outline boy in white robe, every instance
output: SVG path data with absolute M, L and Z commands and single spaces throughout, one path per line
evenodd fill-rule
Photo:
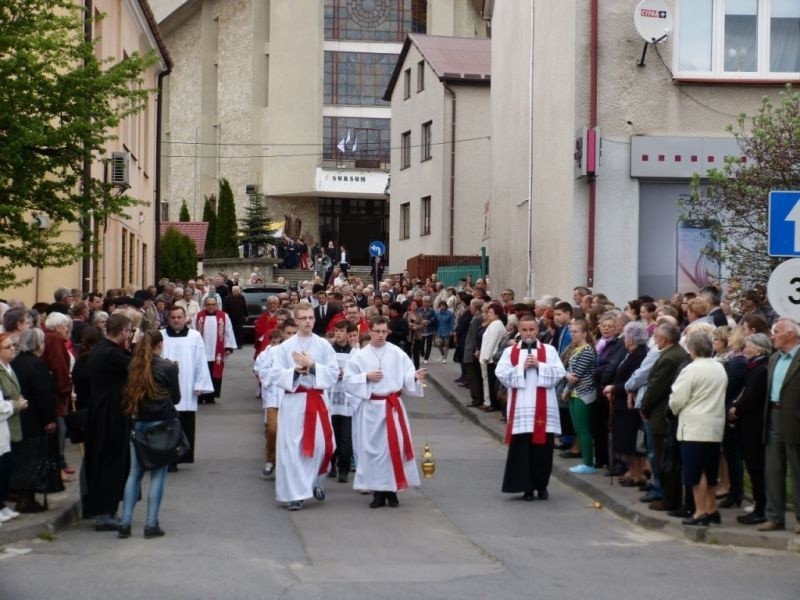
M 279 329 L 270 332 L 270 345 L 259 354 L 252 368 L 260 383 L 262 406 L 264 410 L 265 438 L 265 464 L 261 473 L 261 479 L 270 480 L 274 478 L 277 426 L 277 414 L 280 404 L 281 390 L 272 385 L 269 379 L 269 370 L 271 366 L 275 348 L 277 348 L 282 341 L 283 332 Z
M 359 401 L 353 420 L 353 438 L 357 464 L 354 489 L 374 491 L 370 507 L 377 508 L 388 504 L 394 508 L 399 504 L 396 492 L 411 486 L 419 486 L 420 481 L 408 424 L 408 417 L 400 395 L 402 391 L 415 396 L 423 396 L 422 384 L 428 372 L 423 368 L 415 372 L 413 363 L 401 349 L 386 342 L 389 331 L 389 320 L 385 317 L 375 317 L 370 326 L 370 343 L 352 356 L 346 368 L 345 383 L 347 391 Z

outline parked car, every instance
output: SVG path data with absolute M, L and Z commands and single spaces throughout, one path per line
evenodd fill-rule
M 267 310 L 266 301 L 269 296 L 287 292 L 287 287 L 278 285 L 261 285 L 257 286 L 251 286 L 242 288 L 242 293 L 246 299 L 247 309 L 247 316 L 243 328 L 244 341 L 247 343 L 253 343 L 253 331 L 255 323 L 261 314 Z

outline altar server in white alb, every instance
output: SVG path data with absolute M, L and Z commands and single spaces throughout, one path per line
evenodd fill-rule
M 178 363 L 181 400 L 176 407 L 182 427 L 186 433 L 191 445 L 191 452 L 181 462 L 194 463 L 195 433 L 195 416 L 198 404 L 198 396 L 204 393 L 213 392 L 213 385 L 207 365 L 203 340 L 198 332 L 188 327 L 185 310 L 180 306 L 175 305 L 169 311 L 168 326 L 164 331 L 162 357 Z
M 508 388 L 506 442 L 509 446 L 502 489 L 504 493 L 523 493 L 523 500 L 533 501 L 535 490 L 542 501 L 548 498 L 547 488 L 552 469 L 554 435 L 561 433 L 559 413 L 555 387 L 565 375 L 565 370 L 555 348 L 537 340 L 538 328 L 534 316 L 526 315 L 519 319 L 520 342 L 505 349 L 496 367 L 495 373 L 499 381 Z
M 215 404 L 215 398 L 219 398 L 221 394 L 221 385 L 225 358 L 238 347 L 230 318 L 218 306 L 218 301 L 214 295 L 208 295 L 204 301 L 204 309 L 194 316 L 192 326 L 202 335 L 205 346 L 206 360 L 213 384 L 213 392 L 203 394 L 198 398 L 199 404 Z
M 398 347 L 385 341 L 389 333 L 389 320 L 385 317 L 377 317 L 371 323 L 369 344 L 352 355 L 346 367 L 345 384 L 348 393 L 359 402 L 353 420 L 353 439 L 356 463 L 355 489 L 374 491 L 370 508 L 382 507 L 387 503 L 392 507 L 399 506 L 397 492 L 411 486 L 420 486 L 419 472 L 415 461 L 407 414 L 400 394 L 404 392 L 417 397 L 423 395 L 422 383 L 428 372 L 424 369 L 415 371 L 412 360 Z
M 276 350 L 269 376 L 271 383 L 284 391 L 278 415 L 276 484 L 277 502 L 286 503 L 289 510 L 301 510 L 304 500 L 313 496 L 321 502 L 326 497 L 321 483 L 328 472 L 334 445 L 329 409 L 328 392 L 338 380 L 339 369 L 333 349 L 328 341 L 312 333 L 314 318 L 313 309 L 310 304 L 301 303 L 294 310 L 299 333 L 284 341 Z

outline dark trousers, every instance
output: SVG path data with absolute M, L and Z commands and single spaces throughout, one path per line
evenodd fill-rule
M 655 459 L 657 463 L 657 469 L 661 478 L 663 499 L 668 506 L 676 508 L 681 505 L 683 488 L 681 480 L 681 474 L 682 470 L 678 451 L 673 451 L 669 461 L 665 458 L 666 435 L 653 434 L 653 438 Z M 669 470 L 665 470 L 665 461 L 669 463 Z
M 749 452 L 745 452 L 744 463 L 751 480 L 752 493 L 755 504 L 754 510 L 754 514 L 761 516 L 765 516 L 766 499 L 765 458 L 764 446 L 760 444 Z
M 347 263 L 339 263 L 339 267 L 341 271 L 345 278 L 348 277 L 348 272 L 349 264 Z
M 535 490 L 543 490 L 547 488 L 552 470 L 553 460 L 554 433 L 546 433 L 546 443 L 542 445 L 532 445 L 532 435 L 529 431 L 525 433 L 514 434 L 509 445 L 502 488 L 502 492 L 509 493 L 531 492 Z
M 497 389 L 498 381 L 495 375 L 496 363 L 487 363 L 487 374 L 490 403 L 491 407 L 497 409 L 501 409 L 498 399 Z
M 415 369 L 419 369 L 420 365 L 421 352 L 422 348 L 422 339 L 414 339 L 410 344 L 410 355 Z
M 352 417 L 341 415 L 331 415 L 332 427 L 336 443 L 336 448 L 333 455 L 331 463 L 331 469 L 336 466 L 340 473 L 349 473 L 352 453 Z
M 730 485 L 729 496 L 735 499 L 739 499 L 743 498 L 744 491 L 743 476 L 743 464 L 739 436 L 735 428 L 729 427 L 726 423 L 722 445 L 722 452 L 726 460 Z
M 213 392 L 201 394 L 198 398 L 198 403 L 202 404 L 207 403 L 213 403 L 215 398 L 219 398 L 221 393 L 221 378 L 215 378 L 213 375 L 214 361 L 207 363 L 214 390 Z
M 325 273 L 324 281 L 324 285 L 327 289 L 327 287 L 332 277 L 333 271 L 333 267 L 331 264 L 331 266 Z
M 194 463 L 195 441 L 195 417 L 196 413 L 193 411 L 179 411 L 178 415 L 181 426 L 187 437 L 190 444 L 190 449 L 186 457 L 179 461 L 179 463 Z
M 471 398 L 473 403 L 478 404 L 483 404 L 484 402 L 483 379 L 480 364 L 476 359 L 472 362 L 467 364 L 468 380 Z
M 10 485 L 11 477 L 14 465 L 13 453 L 10 451 L 0 456 L 0 509 L 6 507 L 4 503 L 10 489 Z
M 238 349 L 242 347 L 243 339 L 243 323 L 240 319 L 232 320 L 232 326 Z
M 423 350 L 422 351 L 424 360 L 429 360 L 432 348 L 434 335 L 430 334 L 432 335 L 427 335 L 422 337 Z

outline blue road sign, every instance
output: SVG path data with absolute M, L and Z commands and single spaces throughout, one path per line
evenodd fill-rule
M 382 257 L 385 253 L 385 246 L 382 242 L 378 241 L 374 241 L 369 244 L 369 252 L 370 256 L 375 257 Z
M 769 256 L 800 257 L 800 191 L 770 191 L 769 196 L 768 247 Z

